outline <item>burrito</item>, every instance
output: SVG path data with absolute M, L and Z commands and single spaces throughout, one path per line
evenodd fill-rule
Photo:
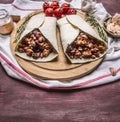
M 82 18 L 78 15 L 68 15 L 62 18 L 57 21 L 58 27 L 59 25 L 61 39 L 64 52 L 66 56 L 71 63 L 85 63 L 89 62 L 94 61 L 102 57 L 106 54 L 107 48 L 107 43 L 99 37 L 98 33 Z
M 42 62 L 46 62 L 50 61 L 54 59 L 58 56 L 58 49 L 56 33 L 56 23 L 57 19 L 54 17 L 46 17 L 43 12 L 39 14 L 35 15 L 30 18 L 23 33 L 21 35 L 20 39 L 16 45 L 15 50 L 15 54 L 24 59 L 31 61 Z

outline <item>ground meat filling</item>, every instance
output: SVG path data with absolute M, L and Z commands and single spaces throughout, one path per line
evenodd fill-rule
M 104 43 L 97 40 L 89 36 L 84 33 L 80 33 L 79 35 L 73 43 L 69 45 L 68 46 L 66 50 L 67 55 L 72 59 L 83 59 L 81 58 L 88 59 L 94 59 L 100 56 L 100 54 L 103 54 L 107 48 L 105 44 Z
M 53 52 L 53 50 L 52 46 L 48 41 L 42 34 L 39 29 L 35 29 L 29 33 L 24 37 L 22 39 L 20 43 L 18 44 L 17 51 L 21 53 L 26 53 L 27 56 L 32 57 L 35 59 L 46 57 L 51 53 Z

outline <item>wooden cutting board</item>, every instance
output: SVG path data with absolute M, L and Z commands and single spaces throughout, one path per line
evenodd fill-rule
M 57 31 L 57 35 L 59 51 L 59 55 L 58 58 L 50 62 L 44 63 L 38 63 L 25 60 L 21 58 L 16 55 L 15 55 L 14 51 L 16 44 L 14 41 L 16 37 L 17 33 L 17 29 L 25 20 L 25 18 L 24 18 L 20 20 L 15 27 L 11 35 L 11 38 L 10 45 L 12 53 L 15 58 L 20 66 L 27 72 L 32 75 L 36 76 L 43 79 L 52 79 L 64 81 L 65 80 L 70 80 L 82 77 L 95 70 L 98 65 L 100 64 L 103 59 L 103 58 L 96 60 L 96 61 L 84 64 L 72 64 L 68 61 L 63 52 L 62 45 L 60 40 L 60 36 L 58 28 Z M 39 10 L 41 11 L 37 11 L 30 14 L 30 16 L 33 16 L 38 13 L 43 12 L 43 11 Z M 81 12 L 76 13 L 79 14 L 81 16 L 83 16 Z

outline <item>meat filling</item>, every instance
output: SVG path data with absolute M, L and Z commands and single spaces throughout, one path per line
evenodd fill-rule
M 18 44 L 17 51 L 21 53 L 26 53 L 27 56 L 32 57 L 35 59 L 46 57 L 51 53 L 53 52 L 53 50 L 52 46 L 48 41 L 42 34 L 39 29 L 35 29 L 29 33 L 24 37 L 22 39 L 20 43 Z
M 66 52 L 71 59 L 83 59 L 81 58 L 88 59 L 94 59 L 100 56 L 100 54 L 103 54 L 107 48 L 105 44 L 104 43 L 97 40 L 89 36 L 84 33 L 80 33 L 79 35 L 74 42 L 69 45 L 68 46 L 66 50 Z

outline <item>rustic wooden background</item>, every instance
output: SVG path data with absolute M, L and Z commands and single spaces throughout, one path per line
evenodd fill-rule
M 0 64 L 0 122 L 119 122 L 120 120 L 120 80 L 116 81 L 112 83 L 92 88 L 80 90 L 62 91 L 53 91 L 51 90 L 47 91 L 26 83 L 13 79 L 8 76 Z M 105 7 L 112 15 L 117 12 L 120 13 L 120 0 L 97 0 L 102 2 L 104 2 L 103 3 Z M 0 0 L 0 3 L 10 3 L 14 0 Z

